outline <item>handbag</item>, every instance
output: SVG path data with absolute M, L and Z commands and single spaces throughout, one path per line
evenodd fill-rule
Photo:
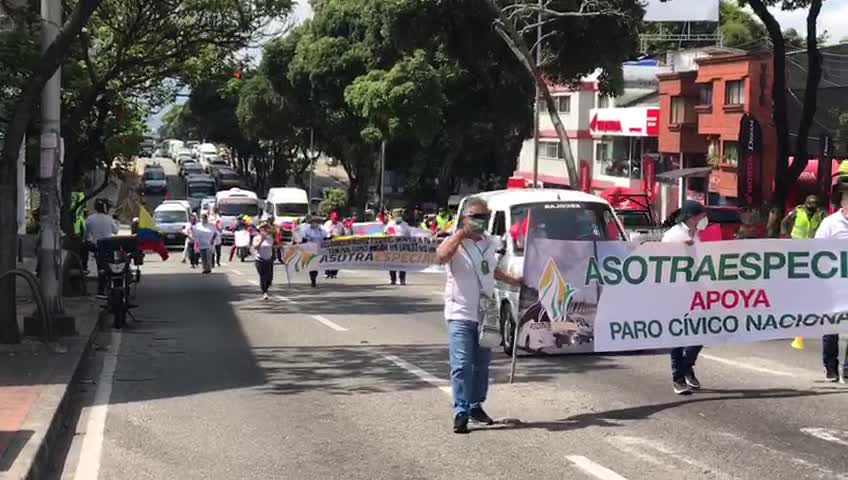
M 499 312 L 496 300 L 493 295 L 488 295 L 484 292 L 482 282 L 481 275 L 475 265 L 475 275 L 478 281 L 479 290 L 480 294 L 478 302 L 478 339 L 479 347 L 490 349 L 497 348 L 501 343 L 501 338 Z M 473 263 L 473 258 L 463 244 L 462 247 Z

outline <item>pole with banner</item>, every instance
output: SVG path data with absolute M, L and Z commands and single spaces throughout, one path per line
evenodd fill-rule
M 751 115 L 747 113 L 742 116 L 740 123 L 738 148 L 737 195 L 739 207 L 757 208 L 762 205 L 762 180 L 761 176 L 762 132 L 759 122 Z
M 579 170 L 580 190 L 586 193 L 591 193 L 591 185 L 592 181 L 591 174 L 591 166 L 588 160 L 581 160 Z
M 653 201 L 655 196 L 656 182 L 656 163 L 655 159 L 649 156 L 645 156 L 642 160 L 643 184 L 644 193 L 646 194 L 649 201 Z
M 820 152 L 817 173 L 817 181 L 822 201 L 830 205 L 831 199 L 830 197 L 832 185 L 832 175 L 833 141 L 831 135 L 827 132 L 820 133 Z

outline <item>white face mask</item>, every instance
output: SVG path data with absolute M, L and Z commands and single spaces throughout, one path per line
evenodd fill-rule
M 705 216 L 696 224 L 696 228 L 698 231 L 702 231 L 706 229 L 709 224 L 709 219 Z

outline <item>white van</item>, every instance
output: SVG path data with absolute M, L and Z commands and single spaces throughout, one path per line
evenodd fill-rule
M 170 202 L 165 201 L 153 211 L 153 220 L 155 225 L 161 230 L 163 237 L 166 246 L 183 246 L 185 241 L 184 227 L 189 221 L 189 211 L 187 207 L 184 203 Z
M 291 233 L 297 224 L 300 218 L 310 213 L 310 206 L 307 192 L 304 189 L 284 187 L 285 188 L 270 188 L 264 206 L 264 213 L 263 218 L 272 222 L 280 228 L 281 236 L 282 240 L 287 240 L 291 238 Z
M 487 201 L 491 214 L 488 231 L 492 235 L 502 239 L 503 247 L 498 253 L 498 267 L 519 278 L 523 274 L 524 254 L 528 213 L 533 211 L 535 229 L 533 234 L 545 238 L 564 240 L 626 240 L 623 228 L 610 205 L 600 197 L 578 191 L 554 189 L 509 189 L 479 193 L 471 195 Z M 497 282 L 495 293 L 500 309 L 500 323 L 505 353 L 511 354 L 516 323 L 515 319 L 519 318 L 519 289 Z M 519 339 L 519 344 L 532 349 L 536 343 L 544 342 L 548 344 L 555 339 L 529 338 Z M 454 228 L 461 228 L 461 213 L 468 196 L 459 203 L 459 217 Z M 533 335 L 553 335 L 550 330 L 533 330 Z M 565 206 L 568 208 L 549 208 L 553 206 Z
M 225 244 L 231 244 L 234 239 L 234 227 L 239 217 L 247 215 L 255 225 L 260 217 L 260 206 L 258 197 L 254 192 L 238 188 L 232 188 L 230 189 L 218 192 L 215 196 L 215 204 L 224 230 L 222 234 L 222 239 Z

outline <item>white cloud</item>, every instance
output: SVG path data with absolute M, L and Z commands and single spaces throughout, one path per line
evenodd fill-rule
M 294 15 L 298 23 L 302 22 L 302 21 L 311 17 L 313 13 L 309 0 L 298 0 L 294 11 Z
M 837 43 L 843 38 L 848 37 L 848 0 L 825 0 L 823 4 L 822 10 L 819 16 L 817 24 L 817 29 L 821 32 L 826 30 L 830 36 L 830 43 Z M 777 8 L 772 8 L 773 13 L 783 29 L 794 28 L 802 35 L 806 35 L 806 23 L 807 9 L 801 9 L 794 11 L 785 12 Z

